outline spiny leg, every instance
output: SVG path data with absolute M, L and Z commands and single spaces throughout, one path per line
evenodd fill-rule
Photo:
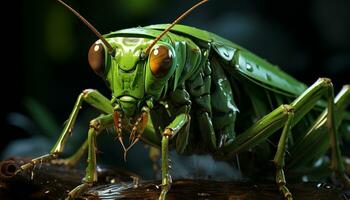
M 108 127 L 113 125 L 113 116 L 114 115 L 111 114 L 104 116 L 95 119 L 90 122 L 90 127 L 88 133 L 88 160 L 87 158 L 88 165 L 86 169 L 86 174 L 83 180 L 83 183 L 75 188 L 70 192 L 68 193 L 68 197 L 65 199 L 73 199 L 83 193 L 87 189 L 93 185 L 93 183 L 97 181 L 96 160 L 96 137 L 99 132 Z
M 167 132 L 167 134 L 163 134 L 161 145 L 161 170 L 162 168 L 161 173 L 162 180 L 161 189 L 162 189 L 161 193 L 159 197 L 159 200 L 164 200 L 166 199 L 166 195 L 167 193 L 170 189 L 172 181 L 171 176 L 169 173 L 169 166 L 168 159 L 169 161 L 168 152 L 169 154 L 168 149 L 169 138 L 172 132 L 171 130 L 167 129 L 163 132 Z
M 84 101 L 96 108 L 100 111 L 105 114 L 113 112 L 113 108 L 109 100 L 98 92 L 97 90 L 87 89 L 82 92 L 78 97 L 71 114 L 64 127 L 58 140 L 52 149 L 49 154 L 31 160 L 31 162 L 21 166 L 18 172 L 27 170 L 32 168 L 39 163 L 48 162 L 57 158 L 61 154 L 63 150 L 69 135 L 70 135 L 79 111 L 81 108 L 83 100 Z
M 87 150 L 88 148 L 88 140 L 87 138 L 84 142 L 75 153 L 67 158 L 60 159 L 56 159 L 51 161 L 52 164 L 61 165 L 63 165 L 70 168 L 70 167 L 74 167 L 80 160 L 83 156 Z
M 329 146 L 331 150 L 331 167 L 330 165 L 331 170 L 335 172 L 347 188 L 350 188 L 350 180 L 346 174 L 345 173 L 345 169 L 341 154 L 340 145 L 339 140 L 340 140 L 336 125 L 337 125 L 335 121 L 335 112 L 334 93 L 334 89 L 330 79 L 321 79 L 323 86 L 324 94 L 323 94 L 327 99 L 326 123 L 329 136 Z M 294 102 L 298 103 L 298 99 Z M 299 102 L 303 102 L 302 98 Z
M 312 134 L 318 128 L 325 125 L 327 126 L 327 129 L 322 129 L 329 133 L 331 139 L 328 146 L 330 147 L 332 152 L 331 169 L 336 172 L 338 176 L 342 181 L 346 187 L 349 187 L 350 180 L 345 173 L 341 156 L 339 143 L 339 139 L 336 138 L 337 134 L 336 130 L 342 120 L 342 115 L 338 120 L 337 124 L 334 120 L 334 109 L 338 109 L 337 110 L 341 116 L 344 111 L 346 106 L 350 101 L 350 89 L 348 86 L 343 88 L 334 101 L 333 87 L 329 79 L 325 79 L 324 81 L 326 84 L 325 89 L 325 95 L 329 104 L 327 108 L 314 123 L 310 130 L 308 131 L 306 135 Z M 285 179 L 283 171 L 284 161 L 285 146 L 287 143 L 287 135 L 288 131 L 291 127 L 291 122 L 293 119 L 294 113 L 293 109 L 292 112 L 289 116 L 287 122 L 285 126 L 279 142 L 277 152 L 274 161 L 277 169 L 276 180 L 280 190 L 285 196 L 288 200 L 288 195 L 291 195 L 287 188 L 285 186 Z M 309 153 L 305 153 L 305 149 L 309 148 L 304 146 L 302 154 L 306 160 L 311 160 L 307 157 L 312 157 Z M 297 107 L 299 103 L 297 98 L 291 105 Z M 323 147 L 320 148 L 314 145 L 315 150 L 321 152 Z M 318 134 L 317 137 L 322 137 L 322 135 Z M 326 136 L 320 139 L 325 140 Z M 307 146 L 310 146 L 311 144 L 306 143 Z M 315 155 L 323 155 L 318 153 Z
M 285 105 L 285 112 L 287 113 L 288 117 L 288 118 L 285 124 L 280 138 L 275 156 L 273 161 L 276 167 L 276 182 L 280 192 L 283 194 L 285 199 L 292 199 L 292 195 L 289 190 L 286 186 L 286 181 L 283 168 L 284 168 L 285 161 L 284 163 L 285 150 L 288 139 L 288 134 L 290 133 L 291 125 L 292 121 L 294 117 L 294 110 L 291 106 L 287 105 Z
M 319 100 L 324 96 L 326 96 L 328 103 L 328 109 L 331 114 L 327 114 L 328 127 L 330 135 L 335 138 L 332 142 L 332 147 L 333 157 L 335 161 L 337 170 L 342 172 L 344 175 L 344 169 L 341 159 L 340 153 L 339 146 L 336 136 L 336 130 L 334 126 L 333 109 L 334 105 L 333 100 L 333 87 L 329 79 L 322 78 L 317 81 L 302 94 L 294 101 L 289 105 L 294 109 L 294 113 L 293 121 L 289 123 L 291 123 L 290 128 L 292 127 L 300 120 L 311 110 L 318 100 Z M 287 122 L 291 120 L 288 114 L 283 111 L 285 110 L 284 106 L 280 106 L 269 114 L 264 117 L 243 133 L 238 136 L 234 142 L 225 146 L 223 150 L 230 155 L 252 148 L 268 137 L 274 133 L 283 126 L 286 126 Z M 283 196 L 289 196 L 287 191 Z M 285 159 L 283 155 L 281 159 Z
M 187 146 L 188 142 L 190 115 L 189 115 L 191 104 L 190 97 L 187 91 L 183 88 L 179 88 L 172 92 L 169 96 L 170 105 L 166 102 L 164 107 L 169 113 L 173 113 L 170 111 L 175 111 L 174 115 L 175 117 L 171 123 L 165 128 L 162 134 L 161 149 L 161 171 L 162 181 L 161 188 L 162 190 L 158 200 L 166 200 L 166 195 L 170 188 L 172 180 L 169 171 L 168 146 L 170 138 L 171 140 L 176 134 L 176 150 L 179 152 L 184 152 Z
M 135 123 L 130 134 L 130 139 L 129 139 L 131 143 L 127 149 L 126 148 L 126 152 L 129 150 L 141 139 L 148 122 L 148 115 L 150 111 L 150 109 L 146 107 L 143 107 L 142 110 L 141 114 Z M 137 137 L 136 134 L 136 133 L 138 133 Z
M 299 143 L 294 146 L 289 150 L 293 158 L 288 164 L 293 167 L 307 163 L 311 160 L 315 158 L 311 157 L 309 154 L 315 155 L 316 158 L 324 154 L 330 146 L 326 143 L 329 143 L 327 135 L 327 110 L 324 110 L 310 128 Z M 338 129 L 340 125 L 343 121 L 346 113 L 346 109 L 350 104 L 350 85 L 345 85 L 341 90 L 335 98 L 334 104 L 337 111 L 336 122 L 336 128 Z M 322 146 L 322 149 L 319 148 L 316 152 L 316 146 Z
M 189 121 L 190 119 L 188 114 L 186 113 L 178 114 L 171 124 L 166 127 L 162 135 L 161 150 L 161 168 L 162 182 L 161 189 L 162 189 L 161 193 L 159 197 L 159 200 L 164 200 L 166 199 L 166 195 L 167 193 L 170 189 L 172 181 L 171 176 L 169 172 L 169 160 L 168 156 L 169 152 L 168 146 L 169 142 L 169 139 L 173 138 Z M 189 130 L 184 130 L 187 131 Z
M 332 109 L 328 108 L 327 118 L 332 118 L 332 120 L 327 120 L 327 125 L 328 129 L 332 129 L 334 133 L 330 132 L 330 143 L 329 143 L 332 153 L 331 166 L 330 166 L 332 170 L 336 172 L 341 179 L 346 188 L 350 188 L 350 180 L 348 176 L 346 175 L 343 161 L 340 150 L 340 136 L 337 132 L 337 124 L 336 119 L 334 114 L 335 112 L 335 108 L 334 103 L 333 103 L 331 108 Z M 350 89 L 349 85 L 348 85 L 343 88 L 348 90 L 344 93 L 344 97 L 348 97 L 346 102 L 341 102 L 341 104 L 339 105 L 349 104 L 350 100 Z M 330 93 L 334 94 L 333 87 Z M 339 123 L 342 120 L 338 119 Z M 329 105 L 330 107 L 330 101 L 329 103 L 328 107 Z M 333 102 L 333 98 L 332 97 L 332 102 Z M 344 110 L 346 109 L 345 107 Z
M 138 131 L 140 134 L 136 137 L 137 141 L 132 141 L 133 143 L 127 149 L 125 146 L 122 140 L 122 126 L 121 121 L 122 115 L 121 111 L 117 109 L 113 114 L 113 118 L 115 127 L 115 131 L 117 132 L 117 138 L 121 143 L 122 146 L 124 150 L 124 152 L 127 152 L 140 138 L 141 140 L 142 134 L 143 132 L 146 127 L 148 119 L 148 114 L 150 110 L 147 106 L 142 108 L 142 113 L 138 120 L 138 122 L 134 125 L 133 130 L 134 131 Z M 88 139 L 85 140 L 85 141 L 77 151 L 77 152 L 68 158 L 64 159 L 54 160 L 54 164 L 62 164 L 69 167 L 76 165 L 78 161 L 79 161 L 86 151 L 88 147 Z M 98 131 L 97 136 L 100 135 Z M 125 153 L 124 155 L 124 160 L 125 158 Z
M 332 147 L 328 136 L 327 123 L 328 110 L 326 110 L 320 114 L 320 115 L 311 127 L 307 132 L 303 138 L 300 143 L 296 144 L 290 151 L 293 158 L 288 164 L 290 167 L 295 168 L 316 159 L 320 158 L 327 151 L 329 147 Z M 337 111 L 337 115 L 335 121 L 335 129 L 338 129 L 341 123 L 343 122 L 347 108 L 350 104 L 350 85 L 345 85 L 334 99 L 335 109 Z M 340 178 L 345 179 L 344 183 L 346 184 L 348 183 L 347 178 L 344 173 Z M 335 170 L 333 167 L 333 162 L 336 162 L 336 160 L 332 158 L 331 167 Z
M 150 107 L 145 106 L 141 109 L 141 113 L 139 117 L 137 118 L 135 123 L 132 128 L 130 135 L 130 143 L 127 149 L 123 141 L 122 133 L 122 129 L 121 114 L 119 111 L 115 111 L 113 115 L 115 128 L 117 134 L 117 138 L 121 144 L 123 148 L 124 152 L 124 160 L 126 161 L 127 154 L 130 149 L 139 141 L 141 140 L 144 131 L 147 125 L 148 121 L 148 116 L 150 111 Z M 138 133 L 137 137 L 136 133 Z

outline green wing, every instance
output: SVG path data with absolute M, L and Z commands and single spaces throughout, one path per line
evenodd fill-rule
M 297 96 L 306 90 L 307 86 L 281 70 L 277 67 L 236 44 L 215 34 L 195 28 L 183 25 L 175 25 L 171 30 L 173 33 L 186 36 L 190 38 L 210 43 L 215 51 L 220 55 L 222 59 L 235 64 L 235 70 L 243 76 L 264 87 L 289 96 Z M 146 29 L 150 29 L 163 30 L 169 26 L 169 24 L 160 24 L 143 27 Z
M 214 49 L 222 59 L 235 64 L 235 69 L 238 73 L 256 83 L 266 88 L 270 89 L 288 96 L 297 96 L 306 90 L 307 86 L 281 70 L 277 67 L 236 44 L 215 34 L 195 28 L 183 25 L 175 25 L 171 30 L 172 33 L 184 36 L 186 37 L 204 42 L 210 43 Z M 106 37 L 123 36 L 140 36 L 153 38 L 159 35 L 161 31 L 168 27 L 170 24 L 160 24 L 156 25 L 152 25 L 144 27 L 130 28 L 121 30 L 105 35 Z M 163 41 L 172 40 L 166 36 L 165 36 L 162 39 Z

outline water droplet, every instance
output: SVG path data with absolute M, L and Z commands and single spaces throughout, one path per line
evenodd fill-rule
M 309 180 L 307 176 L 302 176 L 302 181 L 304 182 L 308 182 Z
M 34 178 L 34 169 L 32 169 L 30 179 L 31 180 L 35 179 Z
M 332 189 L 332 186 L 328 185 L 325 185 L 324 188 L 327 189 Z
M 246 64 L 246 69 L 249 71 L 253 71 L 253 68 L 251 64 L 249 63 Z
M 229 57 L 229 53 L 226 51 L 223 52 L 223 53 L 225 57 Z
M 204 56 L 207 57 L 208 55 L 208 51 L 206 51 L 208 50 L 204 51 Z
M 238 70 L 240 68 L 239 64 L 237 64 L 235 65 Z
M 196 194 L 199 196 L 204 197 L 212 196 L 208 193 L 201 192 Z
M 272 79 L 270 74 L 266 73 L 266 79 L 269 81 L 273 80 Z

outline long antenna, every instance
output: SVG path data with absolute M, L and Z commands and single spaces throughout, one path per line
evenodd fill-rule
M 104 44 L 108 49 L 108 51 L 111 55 L 112 54 L 114 50 L 113 48 L 100 33 L 96 28 L 92 25 L 83 17 L 75 10 L 71 7 L 61 0 L 56 0 L 64 6 L 79 18 L 84 24 L 88 26 L 88 28 L 94 32 L 97 36 Z
M 155 39 L 144 51 L 145 55 L 148 55 L 149 52 L 152 47 L 172 28 L 178 23 L 186 16 L 195 9 L 201 5 L 209 1 L 210 0 L 202 0 L 202 1 L 193 6 L 188 10 L 181 15 L 167 28 L 158 36 Z

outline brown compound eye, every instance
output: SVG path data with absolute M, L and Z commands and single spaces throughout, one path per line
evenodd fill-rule
M 163 45 L 159 45 L 161 46 L 157 46 L 153 49 L 152 50 L 150 54 L 150 68 L 152 73 L 155 77 L 160 78 L 166 76 L 171 68 L 173 63 L 173 57 L 171 52 L 168 47 L 167 47 Z
M 94 71 L 97 74 L 103 77 L 105 65 L 105 50 L 102 44 L 98 44 L 94 43 L 90 48 L 89 50 L 88 57 L 88 61 L 90 66 Z

